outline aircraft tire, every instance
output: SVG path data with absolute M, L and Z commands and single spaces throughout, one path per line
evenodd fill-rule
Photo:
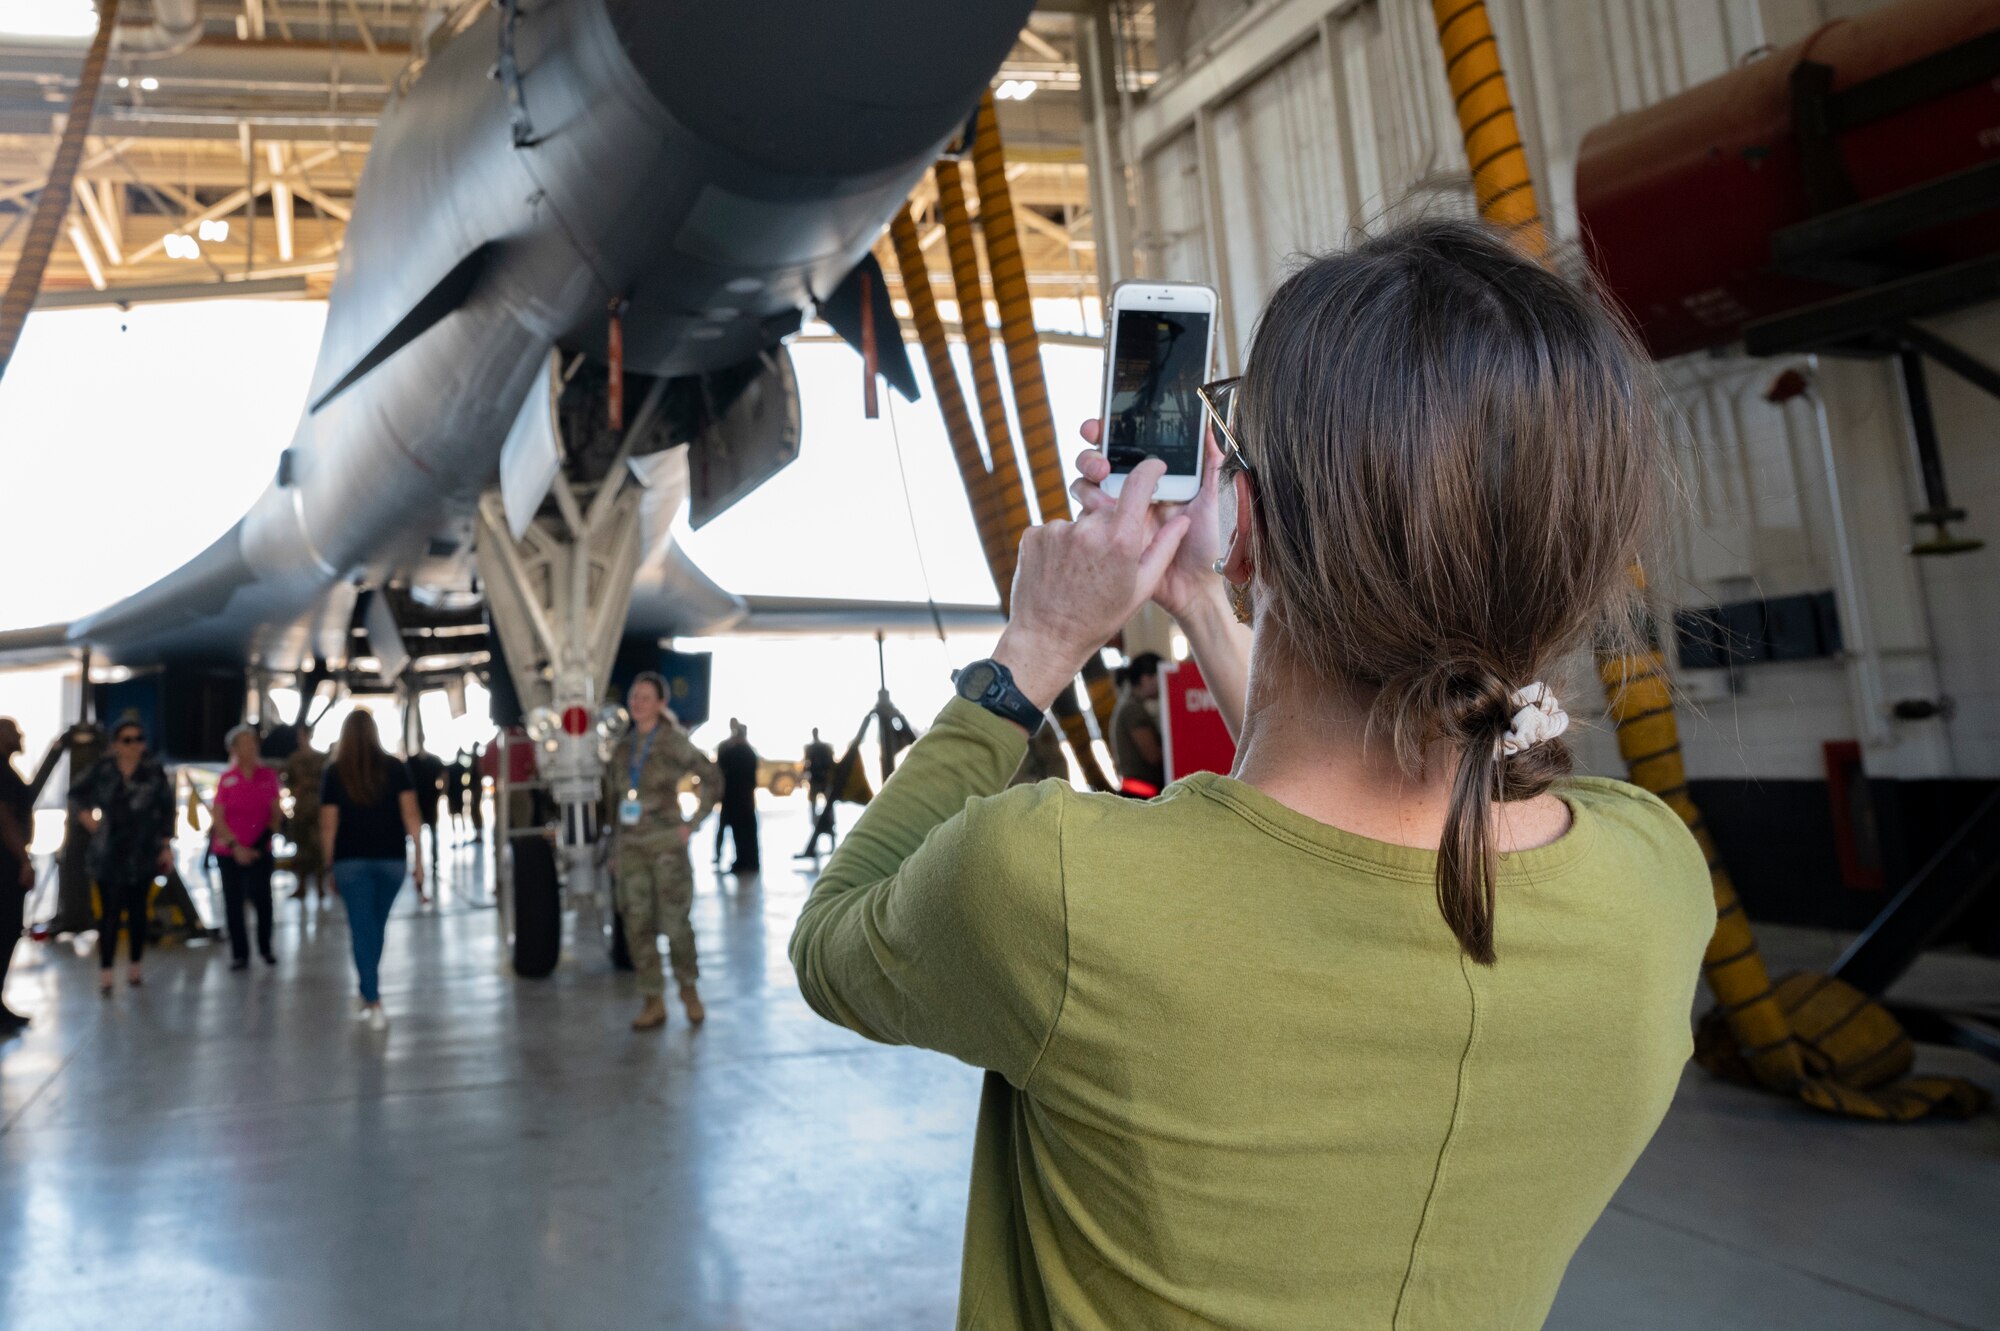
M 560 890 L 553 844 L 540 837 L 522 837 L 515 841 L 513 871 L 514 918 L 513 969 L 522 978 L 546 978 L 556 969 L 561 947 L 561 911 Z

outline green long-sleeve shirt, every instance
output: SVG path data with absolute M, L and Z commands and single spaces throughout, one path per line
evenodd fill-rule
M 817 1012 L 874 1040 L 931 1047 L 988 1070 L 977 1131 L 958 1320 L 966 1328 L 1399 1328 L 1403 1331 L 1510 1331 L 1541 1326 L 1570 1257 L 1661 1120 L 1690 1049 L 1688 1010 L 1714 911 L 1702 857 L 1674 814 L 1635 787 L 1589 778 L 1563 784 L 1574 826 L 1553 845 L 1502 857 L 1493 968 L 1466 962 L 1435 905 L 1432 852 L 1375 842 L 1313 821 L 1231 778 L 1201 773 L 1148 803 L 1079 793 L 1055 781 L 1001 792 L 1026 746 L 1020 730 L 970 704 L 952 701 L 827 864 L 790 944 L 802 992 Z

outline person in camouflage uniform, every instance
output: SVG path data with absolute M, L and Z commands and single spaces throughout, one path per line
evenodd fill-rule
M 291 865 L 297 885 L 290 899 L 304 899 L 309 879 L 319 901 L 325 900 L 325 857 L 320 841 L 320 792 L 326 765 L 326 755 L 312 746 L 312 726 L 302 722 L 296 727 L 297 747 L 284 765 L 282 773 L 285 787 L 291 794 L 293 807 L 288 830 L 296 848 Z
M 697 991 L 696 941 L 689 915 L 693 893 L 693 872 L 687 848 L 692 828 L 706 818 L 719 798 L 721 778 L 717 767 L 696 748 L 665 705 L 666 687 L 663 677 L 648 671 L 635 678 L 626 696 L 633 727 L 616 747 L 607 771 L 607 803 L 615 836 L 616 897 L 628 948 L 644 1001 L 632 1029 L 650 1030 L 665 1025 L 664 979 L 657 935 L 667 934 L 673 973 L 690 1023 L 700 1023 L 706 1015 Z M 699 806 L 691 820 L 683 818 L 679 798 L 680 783 L 688 774 L 697 777 Z

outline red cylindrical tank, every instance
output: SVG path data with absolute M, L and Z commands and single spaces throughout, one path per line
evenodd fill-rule
M 1906 0 L 1855 19 L 1830 23 L 1805 40 L 1648 108 L 1599 125 L 1582 140 L 1577 167 L 1577 198 L 1586 249 L 1597 273 L 1637 321 L 1650 352 L 1661 358 L 1733 341 L 1746 322 L 1836 295 L 1842 288 L 1770 272 L 1772 233 L 1812 216 L 1793 127 L 1791 75 L 1802 59 L 1832 67 L 1835 93 L 2000 28 L 2000 0 Z M 2000 78 L 1986 78 L 1835 135 L 1840 158 L 1860 200 L 1877 198 L 2000 157 Z M 1901 253 L 1925 265 L 1957 261 L 2000 250 L 2000 218 L 1988 213 L 1913 234 L 1897 243 Z

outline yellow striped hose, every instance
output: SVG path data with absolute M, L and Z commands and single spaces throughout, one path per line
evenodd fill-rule
M 998 308 L 1018 421 L 1042 522 L 1069 518 L 1070 508 L 1040 356 L 1039 342 L 1006 171 L 1006 162 L 993 99 L 989 91 L 982 102 L 972 151 L 990 279 Z
M 91 124 L 117 18 L 119 0 L 98 0 L 98 29 L 86 54 L 50 172 L 40 192 L 4 295 L 0 297 L 0 375 L 2 379 L 38 294 L 61 227 L 72 206 L 73 184 Z
M 940 409 L 985 556 L 1004 607 L 1010 598 L 1012 572 L 1021 536 L 1030 526 L 1018 468 L 1008 447 L 1009 471 L 1003 486 L 982 455 L 930 283 L 929 274 L 914 221 L 906 205 L 891 221 L 891 236 L 904 291 L 933 382 Z M 1064 690 L 1051 707 L 1087 783 L 1096 790 L 1113 788 L 1097 761 L 1073 686 Z M 983 325 L 983 309 L 975 308 L 975 318 Z
M 938 219 L 943 228 L 983 432 L 990 461 L 989 484 L 996 497 L 994 503 L 1011 541 L 1005 546 L 1005 568 L 994 571 L 1003 586 L 1010 585 L 1020 535 L 1031 524 L 1025 494 L 993 350 L 991 332 L 987 324 L 979 259 L 964 194 L 961 162 L 946 157 L 935 164 L 934 175 L 938 199 Z
M 1042 521 L 1069 517 L 1068 492 L 1047 393 L 1031 297 L 1011 197 L 994 99 L 989 92 L 982 100 L 973 146 L 973 161 L 990 278 L 998 308 L 1014 397 L 1015 408 Z M 1086 662 L 1083 675 L 1099 731 L 1108 734 L 1116 699 L 1109 673 L 1095 654 Z M 1081 762 L 1087 750 L 1074 732 L 1069 736 Z M 1095 756 L 1088 759 L 1087 770 L 1096 770 Z
M 1640 654 L 1606 654 L 1597 661 L 1620 751 L 1631 781 L 1661 798 L 1687 825 L 1706 859 L 1717 908 L 1717 924 L 1704 957 L 1704 975 L 1751 1071 L 1759 1083 L 1781 1091 L 1794 1091 L 1804 1074 L 1789 1022 L 1775 999 L 1773 985 L 1728 872 L 1697 807 L 1690 798 L 1666 666 L 1658 650 Z
M 1660 798 L 1685 822 L 1707 860 L 1718 920 L 1704 957 L 1704 976 L 1717 1004 L 1697 1028 L 1696 1059 L 1711 1072 L 1786 1093 L 1826 1112 L 1885 1121 L 1970 1114 L 1985 1104 L 1985 1092 L 1967 1082 L 1941 1078 L 1904 1079 L 1914 1057 L 1909 1041 L 1890 1014 L 1862 993 L 1830 977 L 1800 974 L 1773 984 L 1731 880 L 1699 810 L 1690 798 L 1669 679 L 1661 652 L 1604 655 L 1597 664 L 1629 780 Z M 1523 250 L 1548 262 L 1548 241 L 1485 0 L 1432 0 L 1441 51 L 1458 116 L 1480 217 L 1510 234 Z M 1634 580 L 1644 590 L 1643 572 L 1635 568 Z
M 1496 38 L 1484 0 L 1433 0 L 1433 10 L 1450 90 L 1453 95 L 1481 219 L 1513 235 L 1522 249 L 1539 257 L 1546 251 L 1546 234 L 1539 211 L 1529 163 L 1512 104 Z
M 948 439 L 956 461 L 984 554 L 1004 609 L 1011 590 L 1012 548 L 1006 543 L 1011 530 L 992 494 L 987 470 L 940 319 L 915 224 L 906 205 L 892 219 L 890 230 L 904 292 L 927 363 Z M 1010 574 L 1002 577 L 1003 566 Z

